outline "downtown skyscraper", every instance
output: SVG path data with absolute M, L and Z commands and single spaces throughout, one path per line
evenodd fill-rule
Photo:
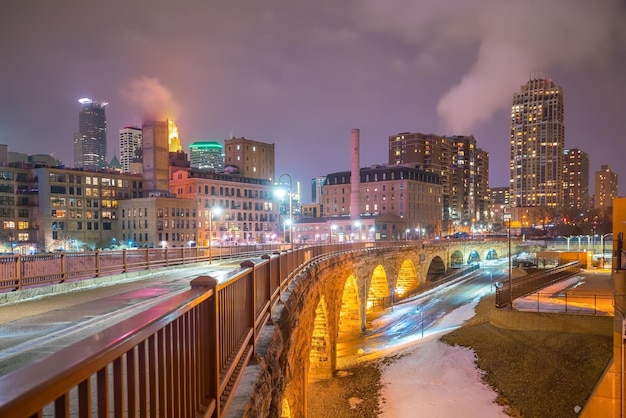
M 142 158 L 142 129 L 138 127 L 127 126 L 119 130 L 120 152 L 120 163 L 122 167 L 122 171 L 126 173 L 134 171 L 131 168 L 133 163 L 141 164 Z
M 514 94 L 511 109 L 510 148 L 510 168 L 509 191 L 511 204 L 518 207 L 539 206 L 562 207 L 564 203 L 563 185 L 564 147 L 565 130 L 564 125 L 564 106 L 562 89 L 549 79 L 533 79 L 521 87 L 520 92 Z
M 104 102 L 95 102 L 87 98 L 83 98 L 78 101 L 82 105 L 82 109 L 79 113 L 79 130 L 74 136 L 74 167 L 92 170 L 97 170 L 107 167 L 107 133 L 105 107 L 108 103 Z

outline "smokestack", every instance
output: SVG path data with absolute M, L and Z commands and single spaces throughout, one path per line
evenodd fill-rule
M 360 219 L 360 193 L 359 189 L 360 183 L 360 129 L 352 129 L 351 134 L 352 148 L 351 163 L 352 161 L 351 172 L 351 184 L 350 207 L 350 216 L 352 220 Z

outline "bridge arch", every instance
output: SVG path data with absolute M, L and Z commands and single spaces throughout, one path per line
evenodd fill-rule
M 344 252 L 328 258 L 320 258 L 297 273 L 284 290 L 282 300 L 273 311 L 271 323 L 265 327 L 264 335 L 267 341 L 257 344 L 264 348 L 257 351 L 258 380 L 254 383 L 254 389 L 246 405 L 246 417 L 263 416 L 277 418 L 285 411 L 284 416 L 306 416 L 307 389 L 309 381 L 331 377 L 336 369 L 337 345 L 341 333 L 356 332 L 361 321 L 360 331 L 364 330 L 364 321 L 376 298 L 389 297 L 393 289 L 418 287 L 428 282 L 435 282 L 445 276 L 448 263 L 453 260 L 451 255 L 457 251 L 463 254 L 468 245 L 446 242 L 428 247 L 400 245 L 396 247 L 370 248 L 358 251 Z M 479 243 L 471 246 L 481 255 L 493 248 L 502 251 L 498 246 Z
M 443 260 L 440 256 L 434 256 L 430 261 L 427 272 L 426 277 L 426 282 L 433 282 L 445 277 L 446 269 L 445 264 Z
M 318 380 L 331 379 L 334 368 L 331 361 L 330 345 L 325 297 L 321 296 L 315 313 L 313 330 L 311 340 L 311 347 L 309 355 L 309 365 L 308 378 L 309 382 Z
M 403 260 L 398 272 L 395 285 L 395 289 L 399 297 L 405 296 L 404 295 L 409 292 L 414 291 L 418 288 L 419 284 L 418 276 L 416 267 L 413 261 L 409 259 Z
M 390 296 L 392 284 L 388 279 L 387 274 L 383 265 L 379 264 L 372 270 L 371 279 L 369 283 L 367 295 L 367 299 L 366 314 L 372 313 L 378 306 L 379 300 Z

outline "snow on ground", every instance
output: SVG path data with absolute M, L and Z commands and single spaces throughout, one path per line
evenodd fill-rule
M 501 406 L 495 404 L 496 393 L 481 380 L 481 371 L 475 366 L 475 356 L 472 350 L 459 347 L 452 347 L 439 341 L 440 336 L 459 326 L 474 315 L 474 308 L 479 299 L 456 310 L 445 317 L 438 324 L 426 330 L 423 340 L 420 335 L 396 347 L 395 353 L 389 348 L 375 354 L 387 356 L 394 354 L 399 358 L 384 368 L 382 374 L 383 385 L 381 407 L 383 418 L 422 417 L 426 418 L 447 417 L 484 418 L 508 417 Z

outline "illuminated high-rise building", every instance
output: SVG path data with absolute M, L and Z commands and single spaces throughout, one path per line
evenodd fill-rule
M 200 142 L 195 142 L 189 145 L 189 158 L 191 167 L 201 170 L 209 170 L 218 172 L 222 172 L 224 168 L 224 156 L 223 147 L 221 143 L 213 141 L 204 141 Z
M 564 199 L 564 205 L 566 208 L 584 210 L 589 207 L 589 155 L 585 152 L 579 149 L 570 149 L 565 150 L 564 161 L 564 179 L 563 183 Z
M 312 179 L 311 200 L 312 203 L 322 203 L 322 191 L 326 181 L 326 176 L 319 176 Z
M 79 113 L 79 130 L 74 136 L 74 166 L 77 168 L 82 168 L 90 170 L 97 170 L 107 167 L 107 140 L 105 106 L 108 104 L 104 102 L 99 103 L 87 98 L 83 98 L 78 101 L 82 105 L 82 109 Z
M 521 87 L 520 92 L 514 94 L 512 102 L 510 136 L 510 168 L 509 187 L 511 204 L 515 206 L 539 206 L 562 207 L 564 203 L 563 194 L 563 168 L 565 131 L 564 126 L 564 106 L 562 89 L 549 79 L 533 79 Z
M 119 130 L 120 150 L 120 162 L 123 172 L 132 172 L 131 168 L 133 163 L 141 162 L 142 142 L 142 129 L 137 127 L 126 127 Z
M 170 119 L 167 119 L 168 133 L 168 144 L 169 152 L 182 152 L 182 147 L 181 142 L 179 136 L 178 128 L 174 121 Z
M 595 172 L 594 195 L 594 208 L 599 209 L 604 211 L 613 207 L 613 201 L 618 195 L 618 175 L 614 172 L 612 170 L 609 165 L 601 165 L 601 169 Z
M 491 215 L 488 180 L 489 174 L 489 154 L 477 147 L 476 141 L 473 136 L 443 136 L 430 134 L 404 132 L 388 137 L 389 149 L 389 163 L 396 165 L 408 165 L 416 167 L 426 172 L 436 174 L 441 178 L 442 193 L 441 197 L 443 210 L 442 217 L 444 234 L 462 231 L 470 232 L 472 228 L 489 223 Z

